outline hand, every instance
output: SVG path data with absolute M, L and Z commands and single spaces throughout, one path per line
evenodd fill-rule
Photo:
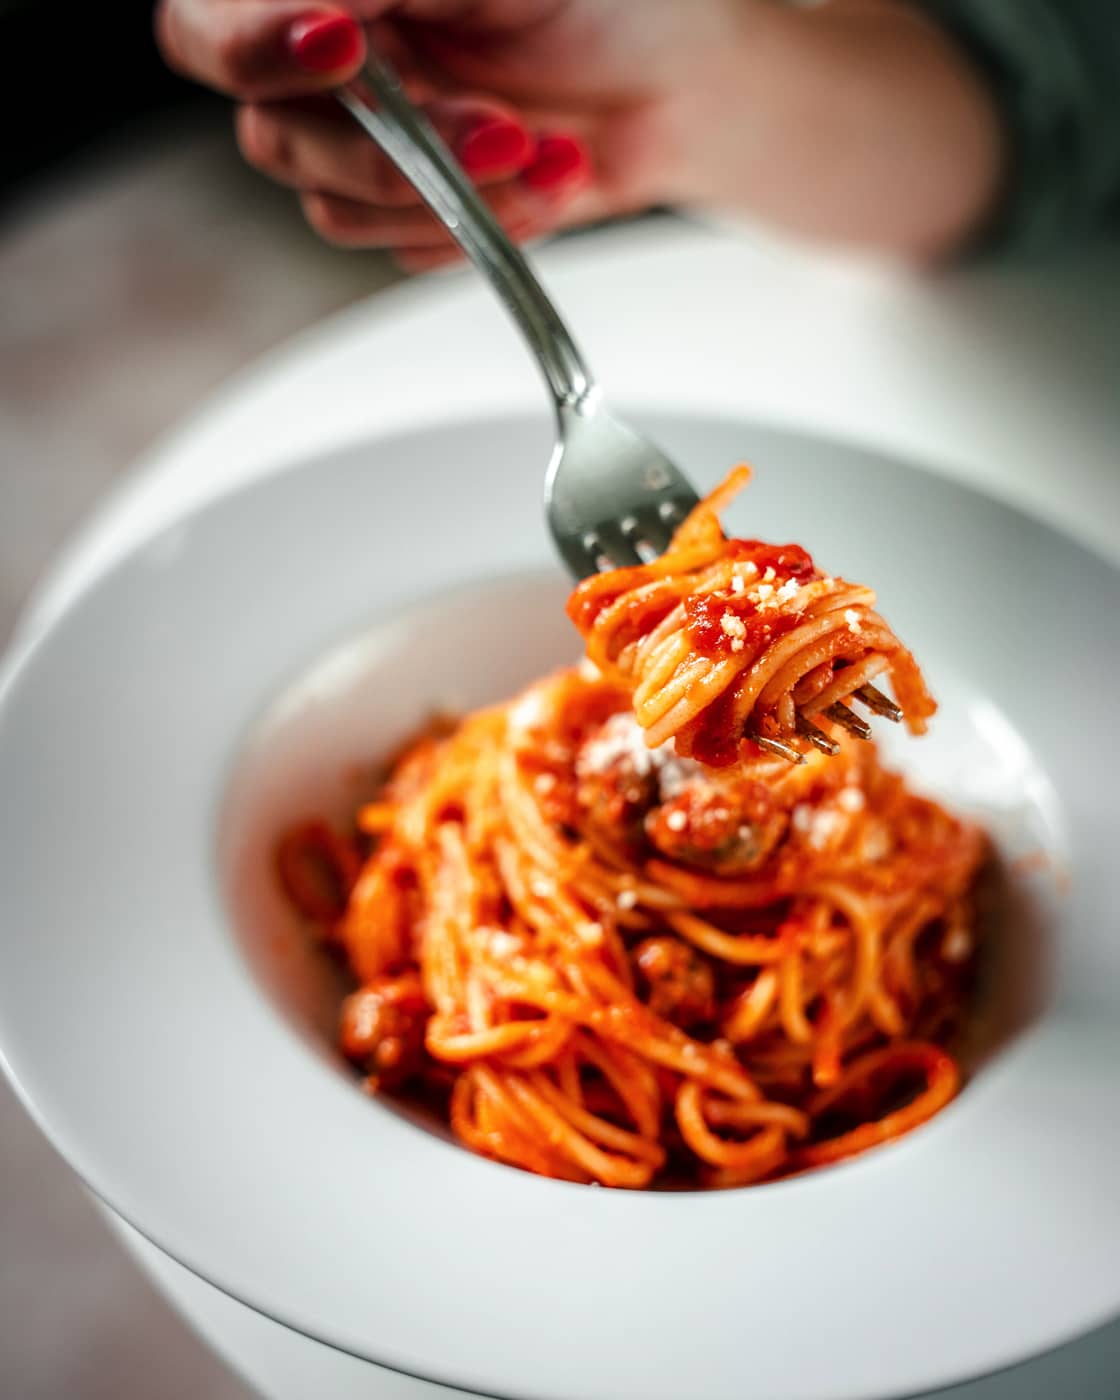
M 299 191 L 306 217 L 326 239 L 343 246 L 388 248 L 412 271 L 454 259 L 455 247 L 412 190 L 346 113 L 324 93 L 359 70 L 368 43 L 390 58 L 513 236 L 521 241 L 568 225 L 616 215 L 687 196 L 690 162 L 680 94 L 703 92 L 721 66 L 719 55 L 736 49 L 751 5 L 739 0 L 506 0 L 467 4 L 462 0 L 356 0 L 352 15 L 341 8 L 307 10 L 307 0 L 160 0 L 156 35 L 172 66 L 241 100 L 236 122 L 241 149 L 253 166 Z
M 1006 151 L 999 111 L 982 77 L 924 10 L 909 0 L 836 0 L 804 10 L 765 0 L 353 0 L 353 8 L 307 8 L 309 0 L 160 0 L 156 32 L 171 65 L 239 99 L 238 130 L 243 153 L 259 169 L 298 190 L 308 219 L 329 241 L 346 246 L 389 248 L 409 270 L 431 267 L 457 256 L 452 241 L 360 129 L 325 93 L 358 72 L 369 44 L 390 59 L 478 183 L 501 222 L 517 240 L 662 203 L 701 203 L 747 210 L 804 233 L 928 260 L 956 250 L 990 219 L 1003 186 Z

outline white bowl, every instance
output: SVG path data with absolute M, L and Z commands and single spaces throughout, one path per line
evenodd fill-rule
M 315 1338 L 412 1375 L 519 1400 L 768 1396 L 768 1400 L 872 1400 L 951 1383 L 1038 1353 L 1120 1312 L 1120 1086 L 1120 955 L 1107 809 L 1116 776 L 1108 734 L 1120 641 L 1120 575 L 1060 536 L 979 494 L 868 454 L 732 423 L 666 416 L 647 425 L 706 485 L 743 454 L 760 470 L 729 522 L 744 533 L 803 540 L 827 565 L 876 584 L 885 613 L 917 651 L 944 706 L 931 738 L 892 753 L 926 786 L 985 816 L 1010 860 L 1044 854 L 1013 874 L 1013 927 L 1005 929 L 985 1020 L 987 1057 L 962 1096 L 923 1131 L 841 1168 L 761 1188 L 706 1194 L 622 1194 L 544 1181 L 476 1158 L 362 1095 L 335 1062 L 323 1016 L 328 996 L 264 874 L 268 842 L 287 817 L 346 800 L 346 765 L 370 760 L 434 705 L 496 699 L 548 665 L 574 656 L 540 515 L 541 424 L 517 419 L 430 429 L 287 469 L 191 513 L 97 579 L 7 666 L 0 684 L 0 918 L 4 930 L 0 1038 L 10 1075 L 45 1130 L 93 1189 L 158 1246 L 237 1298 Z

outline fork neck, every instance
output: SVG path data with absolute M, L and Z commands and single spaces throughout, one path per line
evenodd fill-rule
M 487 251 L 491 256 L 476 259 L 509 311 L 536 359 L 552 396 L 558 417 L 562 419 L 573 412 L 582 416 L 592 411 L 599 398 L 599 389 L 594 377 L 566 324 L 531 268 L 514 247 L 508 247 L 508 257 L 505 249 Z
M 411 103 L 390 63 L 371 52 L 359 81 L 339 88 L 335 96 L 412 183 L 493 288 L 511 314 L 541 368 L 561 423 L 571 411 L 584 416 L 598 399 L 594 379 L 564 321 L 521 251 L 513 244 L 491 210 L 424 115 Z

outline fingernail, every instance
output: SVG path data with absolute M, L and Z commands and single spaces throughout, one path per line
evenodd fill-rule
M 339 13 L 308 14 L 293 22 L 288 29 L 288 47 L 293 57 L 305 70 L 319 75 L 348 67 L 359 58 L 362 46 L 361 32 L 352 17 Z
M 523 167 L 533 154 L 533 141 L 527 130 L 517 122 L 504 118 L 488 118 L 470 127 L 456 142 L 456 151 L 463 168 L 472 176 L 485 176 L 505 171 L 513 172 Z
M 591 172 L 590 156 L 582 142 L 568 135 L 547 135 L 539 139 L 533 161 L 521 174 L 520 179 L 531 188 L 540 191 L 554 192 L 583 182 Z

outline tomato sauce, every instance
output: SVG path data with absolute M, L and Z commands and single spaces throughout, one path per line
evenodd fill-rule
M 734 715 L 734 685 L 683 727 L 678 740 L 678 752 L 694 758 L 701 763 L 714 768 L 730 767 L 742 758 L 757 757 L 761 751 L 753 741 L 745 737 Z
M 719 593 L 690 596 L 683 601 L 688 635 L 695 650 L 708 658 L 719 659 L 740 653 L 749 658 L 795 628 L 801 621 L 801 613 L 784 613 L 760 609 L 747 597 Z M 727 614 L 742 624 L 743 634 L 730 634 L 724 629 L 723 620 Z M 732 642 L 742 640 L 742 647 L 733 648 Z
M 732 558 L 749 560 L 756 565 L 761 575 L 768 568 L 773 568 L 778 582 L 787 582 L 790 578 L 805 579 L 817 572 L 811 555 L 798 544 L 774 545 L 752 539 L 735 539 L 728 542 L 727 553 Z

